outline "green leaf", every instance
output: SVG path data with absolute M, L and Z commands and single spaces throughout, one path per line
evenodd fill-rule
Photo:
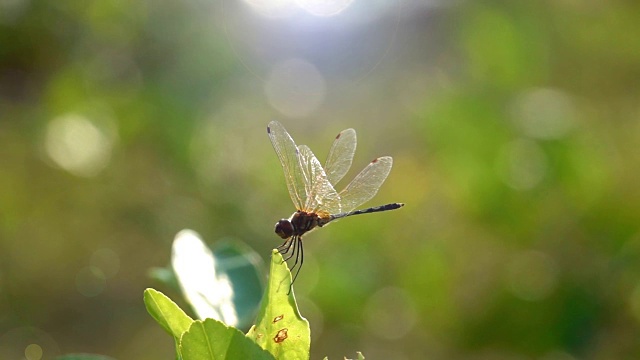
M 220 241 L 211 249 L 194 230 L 185 229 L 176 234 L 172 247 L 171 269 L 156 269 L 151 274 L 156 278 L 172 286 L 176 286 L 189 304 L 198 319 L 212 318 L 238 328 L 248 328 L 253 322 L 257 313 L 264 288 L 264 277 L 265 269 L 261 256 L 249 247 L 237 241 Z
M 258 346 L 238 330 L 232 327 L 228 327 L 221 322 L 213 319 L 206 319 L 203 321 L 197 320 L 193 322 L 189 328 L 182 336 L 180 343 L 180 350 L 183 360 L 220 360 L 231 359 L 229 360 L 242 359 L 272 360 L 275 358 L 271 354 Z
M 154 289 L 149 288 L 144 291 L 144 302 L 147 310 L 152 317 L 170 334 L 177 340 L 180 339 L 181 336 L 189 327 L 192 324 L 193 320 L 169 298 L 160 292 Z
M 112 358 L 107 356 L 102 355 L 86 354 L 66 354 L 68 355 L 59 356 L 54 359 L 57 360 L 116 360 Z
M 259 309 L 261 299 L 265 289 L 266 281 L 266 267 L 261 256 L 251 248 L 245 244 L 239 241 L 226 240 L 217 242 L 212 248 L 213 254 L 216 261 L 216 270 L 220 276 L 223 275 L 228 278 L 232 285 L 234 295 L 232 299 L 234 307 L 238 316 L 238 322 L 234 326 L 240 329 L 248 329 L 254 322 Z
M 287 265 L 278 251 L 273 249 L 271 263 L 270 275 L 266 291 L 256 323 L 249 331 L 247 336 L 279 359 L 287 360 L 292 359 L 309 359 L 310 343 L 310 331 L 308 321 L 301 316 L 297 307 L 293 290 L 288 294 L 291 283 L 291 274 Z

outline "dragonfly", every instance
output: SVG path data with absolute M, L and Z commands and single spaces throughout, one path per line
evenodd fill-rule
M 355 209 L 373 198 L 389 174 L 393 163 L 392 157 L 388 156 L 379 157 L 370 162 L 341 192 L 335 191 L 335 185 L 346 175 L 352 164 L 357 142 L 355 129 L 342 130 L 336 137 L 330 149 L 324 167 L 308 146 L 296 144 L 283 125 L 276 121 L 271 121 L 268 125 L 267 130 L 269 137 L 282 166 L 288 191 L 296 210 L 288 219 L 281 219 L 275 225 L 275 233 L 286 241 L 277 248 L 287 261 L 295 256 L 295 261 L 291 271 L 298 267 L 291 283 L 295 282 L 304 262 L 302 236 L 311 231 L 343 218 L 350 216 L 399 209 L 404 203 L 392 203 L 359 210 Z

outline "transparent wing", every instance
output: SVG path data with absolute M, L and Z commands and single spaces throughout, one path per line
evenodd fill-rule
M 342 131 L 336 137 L 330 149 L 324 168 L 328 178 L 331 184 L 336 185 L 341 180 L 351 167 L 356 148 L 357 143 L 355 130 L 350 128 Z
M 308 146 L 302 145 L 298 147 L 301 168 L 305 178 L 306 202 L 301 210 L 312 212 L 325 212 L 332 214 L 340 212 L 340 198 L 337 192 L 329 181 L 326 173 L 318 160 Z
M 268 134 L 283 168 L 285 180 L 290 196 L 297 210 L 301 210 L 307 201 L 304 176 L 300 162 L 298 152 L 298 148 L 292 138 L 281 124 L 276 121 L 271 121 L 267 128 Z
M 375 159 L 356 176 L 346 188 L 339 193 L 341 200 L 342 212 L 349 212 L 371 199 L 376 193 L 387 177 L 391 169 L 393 161 L 391 157 L 386 156 Z

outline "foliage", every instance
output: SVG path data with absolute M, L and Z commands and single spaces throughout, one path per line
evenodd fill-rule
M 293 211 L 279 165 L 264 128 L 274 118 L 321 157 L 341 129 L 356 128 L 360 141 L 353 172 L 377 156 L 392 155 L 395 167 L 375 200 L 407 203 L 402 212 L 345 220 L 305 236 L 305 266 L 296 284 L 296 300 L 312 327 L 312 358 L 353 354 L 354 344 L 371 358 L 634 359 L 640 352 L 640 125 L 638 114 L 640 59 L 640 1 L 354 1 L 345 17 L 260 17 L 251 4 L 286 3 L 282 1 L 50 1 L 0 0 L 0 358 L 21 359 L 30 344 L 41 346 L 45 359 L 61 354 L 61 350 L 106 353 L 116 359 L 157 360 L 174 350 L 170 340 L 148 347 L 147 314 L 139 304 L 140 290 L 149 286 L 147 269 L 168 264 L 168 249 L 176 232 L 188 226 L 209 239 L 229 238 L 245 243 L 266 260 L 279 238 L 273 234 L 273 224 Z M 272 105 L 272 100 L 306 103 L 307 86 L 267 85 L 289 57 L 312 63 L 323 78 L 323 89 L 314 88 L 318 108 L 305 116 L 291 118 Z M 193 317 L 179 293 L 161 288 Z M 248 295 L 253 307 L 263 290 Z M 286 80 L 307 80 L 293 73 Z M 291 88 L 296 96 L 277 94 Z M 244 314 L 253 322 L 256 312 Z
M 264 287 L 264 278 L 265 268 L 262 259 L 253 249 L 239 242 L 223 241 L 216 242 L 211 247 L 203 241 L 200 235 L 192 230 L 184 229 L 175 236 L 171 253 L 171 266 L 151 269 L 150 276 L 181 295 L 186 301 L 198 319 L 212 318 L 239 328 L 248 328 L 255 318 Z
M 147 289 L 144 293 L 144 300 L 148 313 L 175 339 L 177 356 L 185 360 L 198 359 L 280 359 L 287 360 L 308 359 L 310 347 L 310 331 L 308 322 L 299 314 L 293 290 L 289 291 L 291 283 L 291 276 L 287 264 L 277 250 L 273 250 L 268 284 L 256 323 L 245 337 L 239 330 L 214 319 L 193 320 L 182 311 L 176 304 L 163 294 L 153 289 Z

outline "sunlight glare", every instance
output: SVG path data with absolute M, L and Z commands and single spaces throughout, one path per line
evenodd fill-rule
M 245 0 L 246 3 L 259 13 L 265 16 L 279 18 L 289 17 L 294 14 L 297 9 L 302 9 L 313 16 L 326 17 L 337 15 L 349 7 L 353 2 L 353 0 Z
M 337 15 L 349 7 L 354 0 L 296 0 L 296 3 L 302 8 L 312 15 L 325 17 Z
M 247 4 L 251 6 L 253 10 L 264 16 L 274 18 L 285 18 L 291 16 L 295 11 L 296 5 L 293 0 L 244 0 Z

